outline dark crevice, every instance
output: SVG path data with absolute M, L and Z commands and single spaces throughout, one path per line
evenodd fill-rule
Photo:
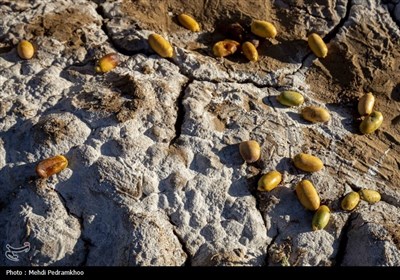
M 348 0 L 347 2 L 345 16 L 341 19 L 337 25 L 333 27 L 333 28 L 328 34 L 324 36 L 323 40 L 325 43 L 329 43 L 338 34 L 349 18 L 352 5 L 351 4 L 351 0 Z M 294 75 L 305 68 L 305 64 L 308 59 L 312 56 L 314 55 L 310 50 L 303 58 L 301 62 L 301 66 L 299 69 L 289 75 Z
M 255 199 L 256 203 L 256 208 L 260 214 L 264 224 L 266 232 L 268 232 L 268 228 L 266 219 L 261 208 L 261 200 L 259 192 L 257 189 L 249 189 L 250 192 Z M 277 233 L 274 237 L 273 235 L 271 242 L 270 242 L 267 247 L 264 265 L 267 266 L 269 265 L 269 260 L 268 262 L 270 248 L 274 243 L 277 237 L 280 233 L 279 234 L 279 230 L 277 227 Z
M 308 52 L 304 57 L 301 62 L 301 67 L 294 73 L 293 74 L 293 75 L 297 73 L 299 71 L 303 69 L 304 69 L 305 65 L 305 63 L 309 58 L 309 57 L 313 55 L 313 53 L 312 52 Z
M 172 225 L 173 229 L 173 233 L 177 238 L 180 244 L 182 249 L 185 253 L 187 257 L 186 258 L 185 263 L 182 265 L 187 267 L 191 266 L 192 261 L 191 259 L 191 255 L 186 245 L 186 244 L 179 234 L 177 233 L 175 229 L 176 227 L 175 223 L 172 221 L 171 217 L 167 215 L 169 220 L 169 223 Z
M 80 266 L 86 266 L 90 251 L 90 248 L 94 246 L 90 239 L 89 239 L 82 237 L 81 236 L 81 240 L 84 242 L 84 246 L 85 252 L 83 260 L 81 264 L 78 265 Z
M 334 39 L 341 29 L 345 24 L 349 18 L 352 5 L 352 0 L 348 0 L 347 2 L 345 15 L 339 22 L 323 39 L 325 43 L 328 43 L 333 39 L 333 37 Z
M 381 201 L 382 201 L 395 207 L 400 208 L 400 203 L 399 199 L 396 198 L 396 197 L 383 193 L 381 193 Z
M 348 242 L 348 233 L 351 229 L 351 224 L 359 214 L 353 213 L 351 213 L 351 214 L 347 220 L 340 234 L 339 239 L 339 243 L 334 265 L 335 266 L 341 266 L 343 262 L 346 252 L 346 250 Z
M 328 17 L 330 16 L 320 16 L 312 13 L 305 9 L 303 10 L 301 11 L 303 11 L 308 15 L 311 17 L 322 20 L 326 22 L 332 22 L 332 20 Z
M 265 266 L 269 266 L 270 265 L 269 260 L 270 250 L 273 245 L 274 245 L 277 238 L 280 234 L 280 232 L 278 228 L 277 227 L 277 232 L 275 236 L 274 235 L 270 243 L 268 244 L 266 254 L 265 262 Z
M 173 231 L 174 235 L 176 236 L 180 244 L 182 249 L 185 253 L 186 255 L 186 259 L 184 264 L 182 265 L 187 267 L 191 266 L 191 256 L 187 247 L 186 246 L 186 245 L 182 238 L 178 235 L 174 229 Z
M 263 220 L 264 224 L 264 225 L 267 231 L 267 222 L 260 207 L 260 199 L 256 197 L 258 196 L 256 194 L 252 194 L 254 197 L 255 195 L 256 204 L 256 208 L 259 212 Z
M 389 14 L 393 21 L 397 26 L 398 27 L 400 28 L 400 21 L 396 19 L 395 14 L 395 7 L 394 5 L 392 9 L 389 9 L 389 5 L 388 7 L 389 1 L 382 1 L 384 6 L 386 6 L 387 10 L 388 10 Z M 400 3 L 396 4 L 399 5 L 400 5 Z
M 143 53 L 143 50 L 134 51 L 123 48 L 114 42 L 112 35 L 110 34 L 106 24 L 106 17 L 104 9 L 102 6 L 98 5 L 96 9 L 96 11 L 98 14 L 102 19 L 102 23 L 101 28 L 108 38 L 111 45 L 116 51 L 124 55 L 129 56 L 135 55 L 141 53 Z
M 400 143 L 399 140 L 398 142 L 396 138 L 389 133 L 385 131 L 383 133 L 386 138 L 391 142 L 396 145 L 399 145 L 400 147 Z
M 271 88 L 278 89 L 282 87 L 281 85 L 277 84 L 264 84 L 266 85 L 259 84 L 253 81 L 248 78 L 242 81 L 236 81 L 232 83 L 241 84 L 250 84 L 257 88 L 261 89 L 265 89 L 266 87 Z M 276 83 L 278 83 L 277 81 Z
M 355 184 L 354 183 L 350 183 L 349 185 L 351 189 L 355 192 L 357 192 L 361 190 L 361 188 Z
M 168 60 L 177 66 L 180 70 L 180 74 L 181 74 L 187 77 L 191 80 L 194 81 L 203 82 L 207 82 L 216 84 L 223 83 L 229 83 L 241 85 L 243 84 L 244 85 L 248 84 L 260 89 L 270 88 L 274 88 L 276 89 L 282 87 L 281 85 L 277 85 L 278 82 L 262 84 L 257 83 L 249 78 L 239 81 L 232 79 L 227 78 L 223 79 L 208 79 L 203 77 L 201 78 L 194 76 L 191 72 L 184 69 L 176 62 L 172 60 Z M 226 72 L 229 74 L 229 70 L 227 68 Z
M 184 96 L 186 91 L 189 86 L 193 81 L 192 79 L 189 79 L 183 86 L 179 95 L 176 101 L 177 113 L 177 115 L 176 120 L 174 125 L 175 131 L 175 135 L 171 140 L 169 144 L 169 146 L 170 146 L 176 143 L 177 139 L 181 136 L 182 128 L 184 121 L 185 113 L 185 109 L 183 103 Z
M 90 252 L 90 247 L 94 246 L 93 245 L 92 242 L 88 239 L 82 236 L 84 231 L 84 225 L 83 218 L 71 212 L 67 204 L 66 200 L 60 192 L 55 189 L 54 190 L 58 196 L 66 211 L 68 215 L 68 216 L 72 216 L 77 219 L 80 225 L 81 235 L 81 240 L 83 241 L 84 245 L 85 252 L 82 263 L 79 264 L 79 266 L 85 266 Z

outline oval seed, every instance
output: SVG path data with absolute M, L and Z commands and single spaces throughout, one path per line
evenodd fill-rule
M 321 170 L 324 166 L 323 162 L 317 157 L 314 156 L 309 154 L 301 153 L 300 153 L 293 158 L 294 164 L 297 168 L 307 172 L 315 172 Z
M 251 32 L 256 35 L 260 37 L 267 38 L 273 38 L 277 35 L 277 31 L 275 27 L 272 23 L 266 21 L 254 20 L 253 20 L 251 24 Z
M 277 101 L 283 105 L 291 107 L 294 106 L 298 106 L 304 103 L 304 98 L 300 93 L 293 91 L 284 91 L 277 97 Z
M 225 39 L 227 40 L 220 41 L 214 44 L 213 49 L 213 54 L 217 57 L 224 57 L 232 54 L 236 52 L 238 47 L 240 44 L 237 42 L 233 40 L 231 40 Z
M 269 172 L 261 177 L 259 181 L 258 182 L 258 190 L 261 191 L 270 191 L 278 186 L 282 180 L 282 176 L 281 173 L 275 170 L 270 172 Z
M 360 198 L 364 200 L 371 204 L 373 204 L 380 201 L 381 200 L 381 196 L 380 193 L 374 190 L 364 189 L 359 191 Z
M 317 230 L 321 230 L 325 228 L 329 221 L 330 217 L 330 210 L 327 206 L 323 205 L 319 207 L 317 211 L 314 215 L 312 221 L 312 228 L 314 231 Z
M 373 107 L 375 102 L 375 98 L 372 93 L 367 93 L 361 97 L 358 103 L 358 111 L 361 116 L 368 115 L 372 113 Z
M 360 200 L 360 195 L 356 192 L 353 191 L 353 192 L 348 193 L 344 198 L 341 203 L 341 208 L 346 211 L 352 211 L 358 204 Z
M 300 202 L 305 208 L 309 210 L 314 211 L 318 209 L 320 205 L 320 199 L 318 194 L 315 188 L 312 183 L 308 180 L 302 180 L 302 181 L 298 183 L 295 190 L 298 198 Z
M 116 67 L 117 67 L 119 63 L 119 59 L 117 54 L 115 53 L 112 53 L 108 54 L 99 59 L 99 60 L 96 67 L 95 66 L 95 71 L 99 73 L 105 73 L 110 71 Z
M 330 116 L 329 112 L 325 109 L 321 107 L 313 106 L 308 106 L 310 107 L 306 107 L 302 110 L 301 114 L 304 119 L 313 123 L 320 122 L 327 122 L 330 120 Z
M 248 60 L 254 62 L 258 60 L 258 52 L 255 46 L 250 42 L 247 41 L 242 44 L 242 50 L 244 54 Z
M 27 40 L 23 40 L 21 41 L 20 41 L 17 47 L 17 52 L 20 57 L 20 58 L 28 60 L 32 58 L 34 54 L 34 48 L 32 44 L 28 41 Z
M 57 173 L 58 173 L 64 169 L 68 166 L 68 161 L 65 157 L 61 155 L 57 155 L 57 156 L 43 160 L 37 165 L 36 170 L 37 175 L 42 178 L 47 178 Z
M 247 163 L 251 163 L 257 161 L 260 157 L 261 153 L 261 149 L 260 146 L 257 141 L 253 140 L 248 140 L 250 141 L 245 141 L 239 144 L 239 151 L 242 157 Z
M 171 44 L 165 39 L 160 35 L 155 33 L 150 35 L 149 34 L 148 40 L 150 47 L 159 55 L 164 58 L 169 58 L 173 56 L 173 48 Z
M 198 23 L 195 19 L 190 16 L 186 14 L 182 13 L 183 14 L 178 15 L 178 20 L 182 26 L 189 30 L 193 32 L 197 32 L 200 31 L 200 27 Z
M 328 52 L 328 49 L 325 43 L 321 37 L 317 34 L 315 33 L 311 33 L 308 38 L 308 42 L 309 46 L 316 56 L 322 58 L 326 57 Z
M 380 127 L 383 121 L 383 115 L 379 112 L 378 111 L 374 111 L 362 121 L 359 128 L 362 134 L 368 134 L 372 133 Z

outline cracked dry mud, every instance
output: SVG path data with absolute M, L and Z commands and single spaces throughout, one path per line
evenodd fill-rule
M 288 265 L 400 265 L 400 109 L 400 1 L 350 0 L 303 1 L 297 0 L 205 1 L 132 1 L 128 0 L 106 1 L 73 0 L 61 1 L 16 1 L 0 0 L 0 231 L 0 265 L 16 265 L 3 254 L 7 244 L 16 247 L 30 241 L 31 251 L 20 255 L 19 265 Z M 238 54 L 222 59 L 212 57 L 211 46 L 223 37 L 226 24 L 236 22 L 248 27 L 252 18 L 272 21 L 279 32 L 274 40 L 260 40 L 260 61 L 251 64 Z M 322 201 L 332 209 L 331 221 L 324 230 L 313 232 L 311 228 L 312 213 L 302 208 L 295 195 L 293 186 L 304 177 L 314 182 Z M 307 105 L 318 105 L 328 109 L 333 117 L 327 124 L 309 124 L 299 118 L 299 108 L 282 108 L 275 97 L 286 88 L 304 93 Z M 356 107 L 358 98 L 370 90 L 377 98 L 375 108 L 383 113 L 384 121 L 380 129 L 372 135 L 360 135 L 358 131 L 359 120 Z M 362 188 L 376 189 L 382 194 L 382 200 L 373 206 L 363 202 L 351 213 L 340 211 L 340 200 L 347 192 Z M 36 178 L 35 166 L 41 159 L 64 153 L 69 160 L 69 168 L 46 180 Z M 305 174 L 294 167 L 290 159 L 299 152 L 309 152 L 323 159 L 326 168 L 316 173 Z M 174 45 L 175 57 L 163 60 L 150 49 L 146 39 L 153 32 L 161 33 Z M 237 144 L 251 138 L 261 143 L 262 155 L 259 163 L 248 165 L 242 161 Z M 283 184 L 268 194 L 256 191 L 257 181 L 262 174 L 275 168 L 283 173 Z M 97 59 L 109 52 L 118 52 L 122 63 L 113 71 L 103 75 L 95 74 L 94 66 Z M 306 39 L 310 32 L 318 32 L 328 44 L 329 53 L 325 59 L 318 59 L 309 50 Z M 175 16 L 182 11 L 192 15 L 201 23 L 202 31 L 194 34 L 178 25 Z M 33 60 L 23 61 L 18 57 L 15 46 L 22 39 L 30 40 L 38 50 Z

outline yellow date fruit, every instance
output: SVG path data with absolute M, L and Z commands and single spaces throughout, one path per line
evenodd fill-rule
M 150 47 L 159 55 L 164 58 L 168 58 L 172 57 L 174 52 L 173 49 L 172 45 L 165 39 L 160 35 L 158 34 L 152 33 L 154 34 L 149 35 L 148 40 Z
M 356 192 L 353 191 L 353 192 L 348 193 L 344 198 L 341 203 L 341 208 L 346 211 L 351 211 L 356 208 L 360 200 L 360 195 Z
M 373 204 L 380 201 L 381 200 L 381 196 L 379 192 L 378 192 L 374 190 L 364 189 L 359 191 L 360 198 L 371 204 Z
M 314 33 L 313 33 L 308 36 L 308 42 L 309 46 L 315 55 L 320 58 L 324 58 L 326 57 L 328 53 L 328 49 L 325 43 L 321 37 L 318 34 Z
M 242 50 L 244 54 L 248 60 L 254 62 L 258 60 L 258 52 L 255 46 L 250 42 L 247 41 L 242 44 Z
M 301 153 L 296 155 L 293 159 L 294 164 L 297 168 L 307 172 L 316 172 L 322 169 L 324 166 L 323 162 L 317 157 L 309 154 Z
M 183 14 L 178 15 L 178 20 L 181 25 L 187 29 L 193 32 L 197 32 L 200 31 L 200 27 L 197 21 L 192 17 L 186 14 L 182 13 Z
M 373 107 L 375 103 L 375 98 L 372 93 L 367 93 L 361 97 L 358 103 L 358 111 L 361 116 L 368 115 L 372 113 Z
M 320 198 L 315 188 L 312 183 L 308 180 L 302 180 L 302 181 L 298 183 L 295 189 L 298 198 L 300 202 L 305 208 L 309 210 L 314 211 L 318 209 L 320 205 Z
M 34 55 L 35 50 L 34 49 L 33 45 L 28 41 L 27 40 L 24 40 L 20 41 L 17 47 L 17 52 L 20 57 L 20 58 L 28 60 L 32 58 Z
M 242 157 L 247 163 L 251 163 L 255 162 L 260 158 L 261 154 L 261 150 L 260 146 L 257 141 L 253 140 L 248 140 L 250 141 L 245 141 L 239 144 L 239 151 Z
M 328 122 L 330 119 L 331 118 L 329 112 L 325 109 L 321 107 L 313 106 L 308 106 L 310 107 L 306 107 L 302 110 L 301 114 L 304 119 L 313 123 L 322 122 Z
M 240 44 L 236 41 L 227 39 L 226 40 L 220 41 L 214 44 L 213 48 L 213 52 L 214 56 L 219 57 L 224 57 L 232 54 L 236 52 Z
M 110 71 L 117 67 L 119 63 L 119 59 L 118 54 L 114 53 L 110 53 L 100 58 L 98 62 L 96 68 L 95 66 L 95 71 L 98 73 L 105 73 Z
M 362 134 L 368 134 L 372 133 L 378 129 L 381 125 L 383 121 L 383 117 L 382 113 L 378 112 L 379 111 L 374 111 L 362 121 L 359 128 Z
M 304 103 L 304 96 L 299 93 L 295 91 L 291 91 L 287 90 L 289 91 L 284 91 L 277 97 L 277 101 L 282 104 L 282 105 L 291 107 L 294 106 L 299 106 Z
M 312 221 L 312 229 L 315 231 L 324 229 L 327 225 L 329 221 L 330 217 L 330 210 L 327 206 L 323 205 L 319 207 L 317 211 L 314 215 Z
M 270 191 L 277 187 L 281 182 L 282 181 L 282 177 L 281 173 L 275 170 L 273 171 L 271 171 L 261 177 L 258 182 L 258 190 L 261 191 Z
M 39 177 L 43 178 L 47 178 L 65 169 L 68 165 L 68 160 L 62 155 L 57 155 L 57 156 L 50 158 L 44 160 L 40 162 L 39 163 L 36 168 L 36 172 Z
M 272 23 L 265 21 L 257 20 L 253 20 L 251 24 L 251 32 L 256 35 L 263 38 L 273 38 L 277 35 L 277 31 L 275 27 Z

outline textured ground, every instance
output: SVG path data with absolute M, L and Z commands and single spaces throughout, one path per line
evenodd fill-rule
M 16 265 L 3 255 L 7 244 L 17 247 L 28 241 L 31 245 L 31 251 L 21 255 L 19 265 L 325 265 L 400 265 L 400 14 L 400 1 L 351 0 L 189 1 L 180 0 L 162 1 L 131 0 L 103 1 L 76 0 L 56 1 L 16 1 L 0 0 L 0 232 L 0 265 Z M 274 22 L 279 34 L 274 40 L 262 40 L 259 49 L 260 61 L 250 64 L 240 55 L 218 60 L 212 56 L 211 45 L 223 37 L 227 23 L 239 22 L 248 27 L 253 18 Z M 300 205 L 293 190 L 296 183 L 305 177 L 313 181 L 323 202 L 332 209 L 331 221 L 325 230 L 311 232 L 312 214 Z M 310 124 L 300 119 L 297 108 L 283 108 L 275 98 L 284 89 L 299 90 L 306 98 L 306 104 L 321 105 L 331 111 L 332 119 L 328 124 Z M 359 121 L 356 108 L 358 98 L 371 90 L 377 98 L 375 108 L 384 114 L 383 126 L 372 135 L 364 136 L 358 133 Z M 372 206 L 363 202 L 351 213 L 341 211 L 339 205 L 344 193 L 362 188 L 376 189 L 382 194 L 382 201 Z M 70 162 L 68 169 L 47 180 L 38 180 L 35 174 L 35 166 L 41 159 L 64 153 Z M 297 171 L 290 159 L 302 150 L 319 156 L 325 164 L 325 169 L 312 175 Z M 174 44 L 175 56 L 171 59 L 163 59 L 150 50 L 146 38 L 153 32 L 159 32 Z M 244 164 L 238 152 L 238 143 L 251 138 L 262 144 L 262 158 L 257 164 Z M 275 168 L 284 174 L 284 184 L 269 193 L 256 192 L 256 183 L 262 174 Z M 109 52 L 118 52 L 122 62 L 113 72 L 103 75 L 94 74 L 96 59 Z M 310 32 L 318 32 L 327 42 L 329 53 L 325 59 L 317 59 L 308 49 L 306 39 Z M 182 12 L 192 14 L 202 25 L 202 33 L 192 33 L 177 24 L 175 15 Z M 22 39 L 32 40 L 38 51 L 32 60 L 21 61 L 14 46 Z

